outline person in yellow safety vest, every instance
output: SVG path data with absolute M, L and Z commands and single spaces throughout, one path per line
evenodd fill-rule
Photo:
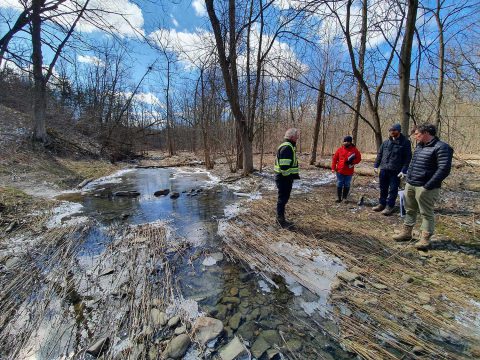
M 279 146 L 277 151 L 274 170 L 276 174 L 275 176 L 275 180 L 278 191 L 277 210 L 277 221 L 280 226 L 288 229 L 293 227 L 293 224 L 285 219 L 285 207 L 290 197 L 294 179 L 299 179 L 298 159 L 297 159 L 295 146 L 299 136 L 299 132 L 296 128 L 291 128 L 286 131 L 284 142 Z

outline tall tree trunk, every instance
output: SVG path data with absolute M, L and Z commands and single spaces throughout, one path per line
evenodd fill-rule
M 359 62 L 358 71 L 363 78 L 364 72 L 364 66 L 366 47 L 367 25 L 367 18 L 368 0 L 363 0 L 362 9 L 362 18 L 361 33 L 359 55 Z M 355 108 L 356 112 L 354 114 L 352 136 L 355 143 L 357 142 L 359 121 L 359 115 L 361 107 L 362 99 L 362 88 L 361 83 L 357 81 L 356 95 L 355 100 Z
M 443 92 L 445 71 L 444 67 L 445 53 L 445 46 L 443 25 L 442 21 L 440 17 L 441 4 L 440 0 L 437 0 L 437 9 L 435 13 L 435 18 L 437 23 L 439 34 L 439 51 L 438 55 L 439 59 L 438 66 L 438 74 L 439 72 L 437 95 L 437 100 L 435 112 L 435 125 L 437 128 L 438 135 L 440 133 L 441 117 L 441 106 L 443 98 Z
M 325 78 L 322 78 L 320 82 L 320 90 L 318 95 L 317 104 L 317 108 L 315 124 L 313 133 L 312 138 L 312 145 L 311 150 L 310 165 L 314 165 L 316 162 L 317 149 L 318 143 L 318 139 L 320 127 L 322 120 L 323 108 L 325 96 L 324 91 L 325 93 Z
M 410 111 L 410 98 L 409 94 L 410 82 L 411 60 L 412 47 L 418 6 L 418 0 L 408 0 L 408 7 L 407 18 L 405 26 L 405 32 L 401 49 L 399 65 L 399 83 L 400 101 L 401 119 L 402 133 L 407 136 L 409 131 Z
M 46 126 L 45 122 L 47 102 L 46 93 L 46 83 L 42 68 L 43 60 L 41 38 L 41 9 L 44 4 L 44 0 L 33 0 L 32 5 L 32 58 L 34 82 L 34 112 L 33 117 L 34 121 L 33 132 L 33 140 L 44 143 L 47 141 Z

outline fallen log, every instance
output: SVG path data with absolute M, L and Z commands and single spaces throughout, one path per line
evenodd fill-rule
M 376 176 L 374 172 L 373 167 L 371 168 L 357 167 L 355 169 L 355 173 L 356 175 L 365 176 Z M 326 160 L 319 160 L 321 161 L 317 162 L 315 166 L 320 168 L 331 169 L 331 162 Z

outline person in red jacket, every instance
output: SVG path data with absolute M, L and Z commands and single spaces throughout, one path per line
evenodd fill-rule
M 360 153 L 353 143 L 353 138 L 350 136 L 345 136 L 343 140 L 343 145 L 339 148 L 338 148 L 333 157 L 331 168 L 334 174 L 336 171 L 337 179 L 337 193 L 338 199 L 336 200 L 337 204 L 346 199 L 349 193 L 351 180 L 354 172 L 354 165 L 359 163 L 361 160 L 361 155 Z

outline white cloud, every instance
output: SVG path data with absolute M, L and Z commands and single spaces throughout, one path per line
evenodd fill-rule
M 89 33 L 100 30 L 104 30 L 112 32 L 121 37 L 128 37 L 137 35 L 138 33 L 143 34 L 144 18 L 140 7 L 128 0 L 91 0 L 87 8 L 85 19 L 80 20 L 77 26 L 78 31 Z M 80 10 L 78 5 L 82 6 L 86 0 L 76 0 L 78 1 L 67 0 L 59 6 L 58 10 L 45 15 L 67 14 L 56 19 L 67 25 L 73 23 L 76 14 L 71 12 Z M 0 8 L 8 8 L 16 10 L 22 10 L 23 6 L 18 1 L 10 0 L 0 0 Z
M 193 0 L 192 5 L 194 9 L 197 16 L 206 16 L 207 14 L 207 12 L 204 1 L 202 0 Z
M 104 66 L 104 62 L 102 60 L 95 56 L 87 55 L 78 55 L 77 60 L 82 63 L 92 64 L 100 66 Z
M 134 95 L 134 100 L 145 104 L 157 106 L 158 105 L 162 107 L 162 105 L 160 101 L 157 96 L 150 92 L 146 93 L 138 93 Z M 132 93 L 133 92 L 126 92 L 122 94 L 127 98 L 131 97 Z

